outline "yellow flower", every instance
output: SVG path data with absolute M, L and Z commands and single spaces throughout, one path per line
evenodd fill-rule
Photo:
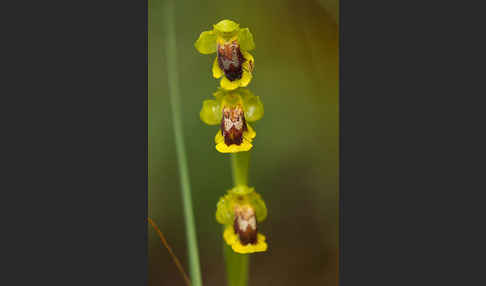
M 226 195 L 220 199 L 217 205 L 216 220 L 220 223 L 226 225 L 223 235 L 225 241 L 235 252 L 244 254 L 256 252 L 266 251 L 267 245 L 265 236 L 258 232 L 257 226 L 257 222 L 261 222 L 267 217 L 267 210 L 264 202 L 260 195 L 255 192 L 253 188 L 240 185 L 228 191 Z
M 202 32 L 195 44 L 195 48 L 202 54 L 207 54 L 218 53 L 214 61 L 212 69 L 213 77 L 217 79 L 221 78 L 220 85 L 223 89 L 233 90 L 239 87 L 246 87 L 252 79 L 252 74 L 254 67 L 254 57 L 247 52 L 255 48 L 255 46 L 252 35 L 248 28 L 240 28 L 238 24 L 230 20 L 223 20 L 213 26 L 213 30 Z
M 247 151 L 252 148 L 252 141 L 257 134 L 248 122 L 253 122 L 259 120 L 263 115 L 263 105 L 258 97 L 253 95 L 247 88 L 240 88 L 231 91 L 220 89 L 214 93 L 215 99 L 211 100 L 204 100 L 202 108 L 200 112 L 200 117 L 202 121 L 209 125 L 220 125 L 220 129 L 217 133 L 214 139 L 216 144 L 216 149 L 222 153 L 233 153 Z

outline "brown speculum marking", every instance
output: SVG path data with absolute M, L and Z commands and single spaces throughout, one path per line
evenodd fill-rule
M 235 209 L 234 231 L 236 235 L 237 234 L 242 245 L 246 245 L 250 243 L 255 245 L 257 242 L 257 230 L 256 219 L 255 214 L 252 208 L 246 207 L 239 207 Z
M 247 126 L 246 121 L 244 116 L 244 112 L 241 106 L 237 104 L 237 106 L 231 108 L 225 107 L 223 108 L 221 126 L 222 136 L 224 137 L 224 141 L 227 146 L 234 144 L 239 145 L 243 142 L 243 132 L 247 130 Z
M 245 60 L 240 50 L 239 44 L 235 41 L 231 42 L 222 44 L 218 44 L 218 49 L 217 53 L 218 59 L 218 64 L 220 68 L 224 73 L 228 80 L 233 81 L 241 78 L 243 73 L 243 64 Z

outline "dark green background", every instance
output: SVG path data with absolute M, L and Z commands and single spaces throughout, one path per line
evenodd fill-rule
M 231 19 L 250 29 L 254 36 L 256 48 L 252 53 L 256 59 L 254 77 L 248 88 L 262 99 L 265 109 L 265 116 L 253 126 L 257 133 L 251 155 L 249 181 L 267 202 L 268 218 L 260 226 L 260 231 L 268 237 L 269 251 L 251 256 L 250 285 L 336 285 L 338 258 L 338 126 L 338 49 L 337 0 L 308 1 L 176 1 L 177 60 L 181 87 L 183 122 L 203 280 L 205 285 L 225 285 L 221 227 L 214 219 L 216 202 L 232 185 L 229 156 L 215 151 L 213 139 L 219 127 L 206 125 L 199 120 L 199 112 L 203 100 L 211 98 L 219 83 L 211 74 L 211 66 L 215 55 L 201 55 L 194 49 L 194 42 L 202 31 L 211 29 L 212 25 L 223 19 Z M 162 1 L 149 0 L 149 198 L 149 216 L 158 224 L 188 272 L 183 214 L 167 84 Z M 182 279 L 165 248 L 161 244 L 153 229 L 149 228 L 149 285 L 184 285 Z

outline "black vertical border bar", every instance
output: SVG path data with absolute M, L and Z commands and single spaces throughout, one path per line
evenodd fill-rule
M 3 150 L 14 158 L 10 161 L 2 154 L 2 163 L 6 165 L 1 181 L 8 184 L 0 188 L 10 198 L 2 198 L 2 210 L 10 225 L 2 222 L 2 264 L 7 266 L 0 276 L 0 285 L 25 285 L 36 284 L 59 285 L 148 285 L 147 217 L 148 134 L 148 1 L 85 1 L 73 2 L 59 1 L 8 2 L 4 19 L 9 25 L 1 42 L 9 49 L 2 66 L 7 72 L 2 84 L 10 90 L 2 93 L 5 98 L 16 102 L 3 103 L 2 116 L 5 111 L 13 112 L 5 118 L 10 130 L 2 130 L 2 142 L 12 142 L 11 146 Z
M 388 113 L 395 107 L 389 104 L 390 98 L 396 97 L 396 87 L 389 86 L 394 72 L 391 57 L 384 57 L 391 34 L 379 34 L 386 27 L 392 27 L 392 22 L 382 19 L 390 17 L 389 10 L 383 9 L 386 5 L 372 1 L 363 2 L 342 0 L 340 4 L 339 89 L 340 145 L 340 165 L 339 224 L 340 242 L 339 285 L 345 286 L 369 283 L 376 285 L 398 285 L 402 275 L 392 276 L 393 271 L 398 272 L 395 267 L 394 246 L 388 232 L 395 226 L 394 214 L 390 209 L 393 202 L 387 199 L 389 195 L 398 191 L 392 179 L 394 175 L 393 153 L 400 148 L 394 149 L 390 138 L 392 133 L 398 130 L 393 128 L 394 117 Z M 396 211 L 399 206 L 393 205 Z
M 144 248 L 145 246 L 144 259 L 145 263 L 142 264 L 141 269 L 141 278 L 143 281 L 143 285 L 148 285 L 148 262 L 148 230 L 147 226 L 148 218 L 148 118 L 149 120 L 148 111 L 149 110 L 148 103 L 148 60 L 149 62 L 148 54 L 149 56 L 148 47 L 149 44 L 148 39 L 148 0 L 144 0 L 145 18 L 145 59 L 145 88 L 144 92 L 145 108 L 145 137 L 144 135 L 145 143 L 145 176 L 144 180 L 145 184 L 144 189 L 144 201 L 145 203 L 143 212 L 145 216 L 144 223 Z
M 484 124 L 473 116 L 485 112 L 472 110 L 476 106 L 485 106 L 473 102 L 484 88 L 484 81 L 475 79 L 485 73 L 465 65 L 478 63 L 479 57 L 473 52 L 476 48 L 482 56 L 485 50 L 475 41 L 483 40 L 483 26 L 478 21 L 485 18 L 473 14 L 482 11 L 468 5 L 442 4 L 438 13 L 437 3 L 424 1 L 393 2 L 389 1 L 358 1 L 340 0 L 340 102 L 340 211 L 340 242 L 339 285 L 344 286 L 368 284 L 376 285 L 483 285 L 484 275 L 480 268 L 483 262 L 484 235 L 470 232 L 484 231 L 484 217 L 475 211 L 484 208 L 484 199 L 474 198 L 471 193 L 483 193 L 484 188 L 472 180 L 472 173 L 485 168 L 465 160 L 476 160 L 477 154 L 473 148 L 477 138 L 469 137 L 484 129 Z M 472 128 L 473 122 L 481 122 L 482 126 Z M 479 175 L 483 186 L 485 176 Z

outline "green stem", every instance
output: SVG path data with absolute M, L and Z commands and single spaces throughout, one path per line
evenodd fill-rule
M 234 252 L 230 246 L 229 246 L 224 242 L 224 252 L 226 264 L 228 286 L 246 286 L 248 281 L 249 263 L 249 254 L 239 254 Z
M 224 251 L 226 267 L 228 286 L 246 286 L 248 282 L 249 272 L 249 254 L 239 254 L 234 252 L 224 241 Z M 231 156 L 231 160 L 233 180 L 235 186 L 248 184 L 248 172 L 250 153 L 249 151 L 247 152 L 243 152 L 233 153 Z
M 248 169 L 249 165 L 250 153 L 249 151 L 245 152 L 240 152 L 231 154 L 232 173 L 233 177 L 233 182 L 235 186 L 242 185 L 247 185 L 248 183 Z
M 185 224 L 186 235 L 188 250 L 190 276 L 192 286 L 202 286 L 202 282 L 200 268 L 194 217 L 192 205 L 191 192 L 185 148 L 181 118 L 181 109 L 179 83 L 177 65 L 177 50 L 175 32 L 175 21 L 174 16 L 175 12 L 174 5 L 174 0 L 166 0 L 164 5 L 166 34 L 166 55 L 168 78 L 168 83 L 172 113 L 172 118 L 180 178 L 182 199 L 183 205 Z

